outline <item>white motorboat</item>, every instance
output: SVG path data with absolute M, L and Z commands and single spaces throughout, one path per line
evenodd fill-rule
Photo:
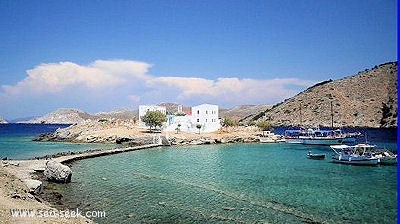
M 277 135 L 270 131 L 263 131 L 263 132 L 259 138 L 260 143 L 274 143 L 285 142 L 285 140 L 282 135 Z
M 332 155 L 332 162 L 337 163 L 349 164 L 356 165 L 376 165 L 380 162 L 380 158 L 377 157 L 373 155 L 373 151 L 375 147 L 375 145 L 363 144 L 358 144 L 354 146 L 342 145 L 332 145 L 330 146 L 333 151 L 336 154 Z

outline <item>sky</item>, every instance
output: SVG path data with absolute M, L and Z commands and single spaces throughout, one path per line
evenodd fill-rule
M 0 8 L 0 116 L 9 119 L 43 115 L 59 108 L 77 108 L 90 113 L 123 108 L 137 109 L 140 104 L 154 104 L 162 102 L 172 102 L 190 105 L 209 103 L 227 107 L 245 104 L 275 104 L 300 92 L 316 83 L 330 79 L 339 79 L 386 62 L 397 60 L 397 0 L 302 0 L 298 1 L 272 0 L 180 0 L 108 0 L 25 1 L 19 0 L 1 0 Z

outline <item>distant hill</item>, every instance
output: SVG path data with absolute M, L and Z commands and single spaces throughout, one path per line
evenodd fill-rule
M 27 121 L 21 121 L 17 123 L 50 123 L 65 124 L 78 123 L 83 121 L 87 119 L 93 119 L 93 115 L 91 115 L 78 109 L 62 108 L 55 111 L 40 117 L 37 117 Z
M 259 114 L 252 119 L 257 120 L 270 120 L 273 125 L 294 126 L 320 126 L 331 127 L 331 102 L 332 104 L 334 127 L 346 126 L 361 127 L 397 127 L 397 81 L 398 62 L 389 62 L 375 67 L 371 69 L 367 69 L 354 75 L 334 81 L 330 80 L 322 82 L 311 87 L 291 98 L 286 100 Z
M 108 119 L 112 118 L 119 119 L 123 119 L 127 120 L 137 118 L 138 116 L 138 110 L 122 109 L 119 109 L 108 112 L 100 112 L 93 115 L 94 118 L 99 119 Z

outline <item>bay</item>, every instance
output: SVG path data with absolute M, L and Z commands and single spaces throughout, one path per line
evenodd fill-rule
M 72 184 L 61 186 L 60 191 L 70 209 L 78 207 L 84 210 L 106 211 L 107 217 L 93 219 L 99 223 L 257 223 L 299 223 L 303 222 L 318 223 L 397 223 L 397 166 L 362 167 L 331 163 L 329 158 L 324 160 L 310 160 L 306 158 L 307 150 L 330 155 L 329 146 L 312 146 L 281 144 L 253 144 L 236 144 L 158 148 L 79 161 L 72 164 L 74 175 Z
M 78 208 L 82 211 L 106 211 L 106 217 L 92 219 L 99 223 L 303 223 L 397 223 L 397 166 L 362 167 L 331 163 L 329 157 L 331 152 L 328 146 L 311 146 L 283 144 L 239 144 L 163 147 L 77 161 L 71 164 L 73 172 L 72 184 L 53 184 L 47 183 L 47 187 L 55 189 L 62 194 L 62 208 L 74 210 Z M 32 138 L 38 134 L 53 131 L 64 125 L 35 125 L 9 124 L 0 126 L 0 157 L 21 159 L 67 151 L 114 147 L 109 145 L 42 142 L 31 142 Z M 368 142 L 397 152 L 397 129 L 354 129 L 366 133 Z M 309 150 L 327 155 L 326 160 L 309 160 L 305 156 Z M 274 132 L 281 133 L 285 128 L 276 127 Z

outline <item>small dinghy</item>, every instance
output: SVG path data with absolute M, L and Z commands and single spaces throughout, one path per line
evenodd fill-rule
M 323 154 L 312 154 L 310 150 L 307 155 L 307 158 L 310 159 L 316 159 L 320 160 L 325 159 L 325 156 L 327 155 Z

